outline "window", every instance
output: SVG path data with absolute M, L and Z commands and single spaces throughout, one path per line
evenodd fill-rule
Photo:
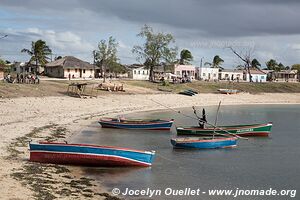
M 70 69 L 67 69 L 67 72 L 70 72 Z
M 138 74 L 140 74 L 140 71 L 138 71 Z
M 83 73 L 85 73 L 85 69 L 83 69 Z
M 134 70 L 134 74 L 136 74 L 136 70 Z
M 206 76 L 205 72 L 204 74 L 203 72 L 203 76 Z
M 93 71 L 94 70 L 90 69 L 90 73 L 93 73 Z
M 77 69 L 75 69 L 75 73 L 77 73 Z
M 216 74 L 213 74 L 213 77 L 216 77 Z
M 146 72 L 147 76 L 148 74 L 148 69 Z
M 142 74 L 143 74 L 144 76 L 145 72 L 144 70 Z
M 263 76 L 261 76 L 261 79 L 264 80 L 266 78 Z

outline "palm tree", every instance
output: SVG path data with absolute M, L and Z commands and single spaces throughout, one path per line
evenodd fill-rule
M 210 68 L 222 68 L 221 65 L 224 61 L 219 55 L 217 55 L 213 58 L 213 62 L 211 63 L 207 62 L 203 65 L 208 65 L 212 67 Z
M 261 68 L 261 65 L 257 59 L 253 59 L 251 62 L 251 64 L 252 68 L 259 69 L 260 66 Z
M 46 56 L 51 55 L 52 52 L 50 48 L 47 46 L 45 41 L 41 40 L 37 40 L 36 42 L 32 41 L 31 48 L 32 49 L 25 49 L 25 48 L 20 51 L 23 52 L 24 52 L 31 56 L 29 63 L 33 62 L 34 61 L 36 66 L 35 73 L 38 72 L 38 65 L 39 63 L 42 67 L 43 66 L 48 62 L 47 59 L 50 59 Z
M 193 57 L 190 51 L 186 49 L 183 49 L 180 54 L 180 57 L 179 64 L 183 65 L 185 64 L 189 64 L 193 59 Z

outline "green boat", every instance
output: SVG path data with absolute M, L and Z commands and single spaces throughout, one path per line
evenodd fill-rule
M 215 131 L 215 135 L 219 135 L 234 134 L 239 136 L 243 136 L 247 137 L 252 136 L 259 136 L 266 137 L 271 133 L 272 123 L 270 122 L 271 123 L 259 124 L 238 125 L 224 126 L 218 126 L 217 128 L 211 127 L 199 128 L 201 127 L 177 127 L 177 135 L 213 135 Z

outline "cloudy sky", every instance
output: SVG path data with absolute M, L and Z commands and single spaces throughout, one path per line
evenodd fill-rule
M 225 60 L 223 67 L 230 68 L 241 63 L 226 46 L 233 46 L 237 51 L 242 53 L 251 50 L 253 57 L 257 58 L 263 65 L 268 60 L 272 58 L 286 65 L 291 65 L 295 63 L 300 63 L 300 0 L 294 0 L 193 0 L 154 0 L 150 1 L 142 0 L 50 0 L 0 0 L 0 37 L 7 34 L 6 38 L 0 39 L 0 55 L 2 59 L 26 61 L 30 58 L 26 54 L 20 53 L 21 48 L 30 48 L 31 40 L 44 39 L 53 51 L 54 55 L 73 55 L 87 61 L 92 61 L 92 51 L 97 48 L 97 43 L 102 39 L 106 39 L 110 36 L 115 37 L 119 43 L 119 57 L 122 63 L 130 64 L 137 62 L 131 51 L 133 45 L 142 44 L 143 40 L 136 37 L 141 28 L 145 24 L 151 25 L 155 31 L 170 33 L 174 35 L 179 50 L 186 48 L 190 50 L 194 56 L 194 64 L 199 66 L 202 57 L 205 63 L 211 61 L 214 55 L 218 54 Z

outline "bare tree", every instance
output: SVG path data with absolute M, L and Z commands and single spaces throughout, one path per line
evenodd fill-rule
M 248 49 L 244 54 L 240 53 L 239 53 L 234 49 L 232 48 L 234 47 L 228 46 L 230 47 L 226 47 L 228 48 L 241 60 L 244 62 L 244 68 L 247 72 L 249 76 L 250 82 L 253 82 L 251 73 L 250 69 L 252 68 L 251 59 L 251 58 L 253 51 L 252 49 Z

